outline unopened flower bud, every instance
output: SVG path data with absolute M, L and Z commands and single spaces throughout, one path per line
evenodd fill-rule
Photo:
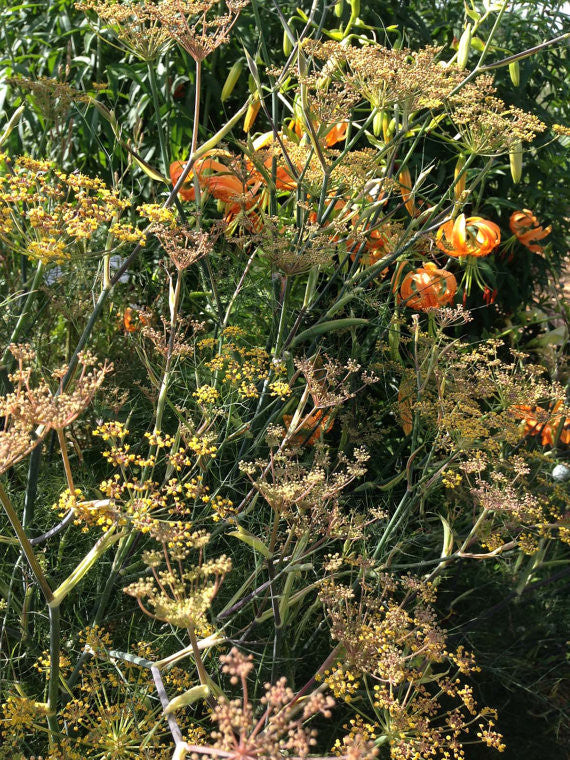
M 374 115 L 373 120 L 373 133 L 377 138 L 382 134 L 384 114 L 381 110 Z
M 463 170 L 466 160 L 464 155 L 460 155 L 456 164 L 454 175 L 455 184 L 454 187 L 454 193 L 456 200 L 460 200 L 465 190 L 466 184 L 466 174 Z
M 284 29 L 282 47 L 284 55 L 288 57 L 292 51 L 293 45 L 288 33 L 288 31 Z
M 519 182 L 522 176 L 523 162 L 523 151 L 522 144 L 518 141 L 511 149 L 509 153 L 510 167 L 512 178 L 515 184 Z
M 470 23 L 468 23 L 460 39 L 457 54 L 457 65 L 460 70 L 462 70 L 466 67 L 470 50 L 472 35 L 472 28 Z
M 401 193 L 404 204 L 411 217 L 415 216 L 416 209 L 412 194 L 412 187 L 413 185 L 410 172 L 407 167 L 400 172 L 398 179 Z
M 248 133 L 251 129 L 256 119 L 260 109 L 261 105 L 259 98 L 255 98 L 253 102 L 248 107 L 244 121 L 244 132 Z
M 243 60 L 238 60 L 233 65 L 229 72 L 223 87 L 221 95 L 221 103 L 225 102 L 230 96 L 234 89 L 240 77 L 243 67 Z

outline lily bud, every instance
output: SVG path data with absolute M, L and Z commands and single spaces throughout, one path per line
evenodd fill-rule
M 350 0 L 351 14 L 351 16 L 355 17 L 355 18 L 359 16 L 360 10 L 360 0 Z
M 512 179 L 515 184 L 519 182 L 522 176 L 523 162 L 523 152 L 522 143 L 518 142 L 511 149 L 509 153 L 510 168 Z
M 284 56 L 288 57 L 292 51 L 293 45 L 289 36 L 286 29 L 283 33 L 283 41 L 282 45 Z
M 233 65 L 229 72 L 222 89 L 221 98 L 220 97 L 222 103 L 228 99 L 233 91 L 241 75 L 243 68 L 243 60 L 238 60 Z
M 398 178 L 402 197 L 406 208 L 410 216 L 414 217 L 416 212 L 415 202 L 413 200 L 411 191 L 413 185 L 410 172 L 408 168 L 404 168 L 400 173 Z
M 381 110 L 374 115 L 373 120 L 373 133 L 377 138 L 382 134 L 384 114 Z
M 386 143 L 390 142 L 391 139 L 395 132 L 395 128 L 396 124 L 394 119 L 390 120 L 385 113 L 383 117 L 382 127 L 384 142 Z
M 514 61 L 513 63 L 509 64 L 509 74 L 512 82 L 514 86 L 519 86 L 520 82 L 520 66 L 518 61 Z
M 248 107 L 244 121 L 244 132 L 248 133 L 251 129 L 256 119 L 260 109 L 261 105 L 259 98 L 256 98 Z
M 343 13 L 344 9 L 344 0 L 337 0 L 337 1 L 334 8 L 334 13 L 337 18 L 342 18 Z
M 472 35 L 472 27 L 470 23 L 468 23 L 460 39 L 457 54 L 457 65 L 460 70 L 462 70 L 466 67 L 470 50 Z
M 454 175 L 454 180 L 457 182 L 454 186 L 454 193 L 456 200 L 460 200 L 465 190 L 466 184 L 466 172 L 462 172 L 464 166 L 466 161 L 465 157 L 461 154 L 456 164 Z

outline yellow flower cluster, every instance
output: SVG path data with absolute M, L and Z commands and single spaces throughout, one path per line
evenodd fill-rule
M 287 399 L 291 394 L 291 389 L 290 385 L 286 382 L 279 380 L 273 382 L 269 384 L 270 392 L 270 396 L 278 397 L 282 400 Z
M 39 260 L 45 264 L 54 263 L 62 263 L 70 258 L 70 254 L 65 245 L 62 241 L 58 241 L 54 238 L 47 238 L 38 241 L 34 240 L 29 243 L 27 251 L 30 258 Z
M 101 437 L 105 441 L 112 439 L 121 439 L 127 436 L 129 432 L 125 425 L 123 423 L 116 421 L 110 421 L 100 425 L 92 431 L 92 435 Z
M 213 373 L 220 373 L 222 382 L 236 388 L 240 396 L 244 398 L 259 398 L 261 384 L 269 378 L 270 374 L 280 375 L 286 372 L 286 366 L 281 362 L 273 361 L 268 353 L 263 349 L 259 347 L 248 348 L 238 344 L 233 339 L 223 343 L 217 354 L 211 359 L 205 362 L 205 366 Z M 286 399 L 292 392 L 287 382 L 275 380 L 270 383 L 270 392 L 272 396 L 277 396 L 282 399 Z M 233 326 L 229 326 L 222 331 L 222 336 L 226 338 L 242 338 L 244 334 L 243 329 Z M 213 348 L 216 344 L 212 338 L 205 338 L 198 342 L 197 346 L 200 350 Z M 200 398 L 201 387 L 193 394 Z
M 203 385 L 198 388 L 192 395 L 197 399 L 198 403 L 203 404 L 212 404 L 216 402 L 219 398 L 219 391 L 215 388 L 210 385 Z
M 146 244 L 146 236 L 144 232 L 135 228 L 131 223 L 116 223 L 111 226 L 109 231 L 115 238 L 117 240 L 123 243 L 136 244 L 143 246 Z
M 64 261 L 69 258 L 75 250 L 82 250 L 78 243 L 91 239 L 101 226 L 114 224 L 120 239 L 140 241 L 140 234 L 128 225 L 122 225 L 118 220 L 120 215 L 131 203 L 127 200 L 120 198 L 116 191 L 108 189 L 101 179 L 89 177 L 78 172 L 68 174 L 56 169 L 53 163 L 22 156 L 12 160 L 5 155 L 0 157 L 0 162 L 7 170 L 0 175 L 0 238 L 12 249 L 47 263 Z
M 211 497 L 206 495 L 202 497 L 202 501 L 209 506 L 213 510 L 214 514 L 212 518 L 217 523 L 220 520 L 230 520 L 237 515 L 237 510 L 235 509 L 231 500 L 218 495 Z
M 153 223 L 169 226 L 174 226 L 176 223 L 176 215 L 172 210 L 158 204 L 153 204 L 149 203 L 140 205 L 137 209 L 139 215 L 147 219 Z
M 163 434 L 159 431 L 151 433 L 149 432 L 145 432 L 145 436 L 148 440 L 150 445 L 159 448 L 169 448 L 173 446 L 174 440 L 173 436 L 167 434 Z
M 41 673 L 49 673 L 50 669 L 50 655 L 48 650 L 45 650 L 38 658 L 34 664 L 34 668 Z M 71 661 L 69 657 L 63 653 L 60 653 L 59 658 L 59 668 L 62 669 L 70 668 L 71 664 Z
M 360 683 L 357 677 L 350 669 L 345 668 L 342 664 L 338 664 L 331 670 L 324 671 L 324 679 L 326 683 L 332 691 L 335 698 L 342 699 L 346 702 L 350 702 L 358 691 L 360 687 Z
M 460 473 L 447 470 L 442 475 L 441 481 L 444 486 L 449 489 L 455 489 L 463 482 L 463 477 Z
M 218 448 L 206 437 L 200 437 L 193 435 L 187 442 L 187 446 L 198 456 L 210 456 L 215 457 Z

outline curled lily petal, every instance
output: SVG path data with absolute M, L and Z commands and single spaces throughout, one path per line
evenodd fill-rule
M 511 214 L 509 225 L 511 230 L 517 238 L 519 242 L 530 250 L 537 253 L 543 253 L 542 247 L 535 242 L 541 240 L 550 234 L 552 230 L 551 226 L 544 228 L 539 224 L 535 215 L 528 208 L 521 211 L 516 211 Z
M 464 214 L 460 214 L 453 225 L 451 239 L 452 248 L 457 251 L 461 250 L 465 247 L 467 230 L 466 223 L 466 219 Z
M 402 282 L 400 289 L 400 300 L 408 307 L 418 311 L 424 311 L 431 308 L 437 308 L 452 302 L 456 293 L 457 283 L 453 273 L 438 269 L 434 263 L 428 262 L 422 267 L 413 272 L 408 273 Z
M 436 245 L 450 256 L 455 257 L 473 256 L 478 257 L 487 256 L 500 242 L 500 230 L 497 224 L 479 217 L 466 217 L 462 214 L 453 222 L 447 222 L 439 228 L 436 237 Z

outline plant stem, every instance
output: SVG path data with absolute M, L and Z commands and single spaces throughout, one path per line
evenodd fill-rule
M 31 452 L 28 469 L 26 489 L 24 501 L 22 520 L 22 526 L 25 528 L 31 524 L 34 518 L 35 504 L 42 451 L 42 447 L 38 445 Z
M 32 546 L 21 524 L 17 514 L 6 491 L 0 482 L 0 501 L 16 534 L 23 552 L 40 587 L 45 599 L 48 603 L 53 600 L 53 593 L 49 585 L 41 567 L 36 557 Z
M 201 685 L 209 686 L 210 680 L 202 660 L 194 628 L 192 626 L 188 631 L 191 643 L 193 653 Z
M 178 270 L 175 287 L 171 299 L 171 310 L 170 333 L 165 367 L 162 380 L 157 404 L 154 433 L 160 432 L 161 428 L 163 415 L 166 402 L 171 373 L 172 360 L 176 329 L 178 320 L 178 312 L 180 297 L 182 277 L 182 272 Z
M 67 449 L 64 430 L 58 427 L 57 432 L 65 472 L 69 491 L 72 498 L 75 494 L 75 489 L 72 472 Z
M 47 702 L 48 706 L 48 715 L 47 719 L 48 723 L 50 745 L 54 744 L 54 734 L 59 733 L 57 718 L 59 687 L 60 632 L 60 614 L 59 605 L 49 608 L 50 640 L 50 668 L 49 673 L 48 696 Z
M 149 74 L 149 79 L 154 107 L 157 129 L 163 165 L 164 176 L 168 176 L 169 168 L 169 153 L 160 115 L 160 102 L 155 70 L 153 64 L 149 61 L 147 65 Z

